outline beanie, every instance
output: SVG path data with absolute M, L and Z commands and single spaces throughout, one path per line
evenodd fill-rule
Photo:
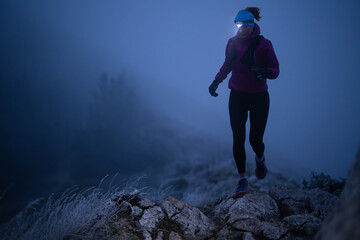
M 236 16 L 234 22 L 238 22 L 239 21 L 243 22 L 244 21 L 254 21 L 254 16 L 251 12 L 244 10 L 240 10 Z M 243 23 L 249 25 L 254 26 L 254 22 L 246 22 L 248 23 Z

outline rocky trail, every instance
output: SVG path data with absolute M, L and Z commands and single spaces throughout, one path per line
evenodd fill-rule
M 78 239 L 99 239 L 99 235 L 103 239 L 149 239 L 163 240 L 168 239 L 172 240 L 189 239 L 205 240 L 228 239 L 255 240 L 303 240 L 307 239 L 330 240 L 360 239 L 360 188 L 359 182 L 360 165 L 360 150 L 356 160 L 350 170 L 348 178 L 342 185 L 340 190 L 334 191 L 334 182 L 326 180 L 322 182 L 315 179 L 318 187 L 314 187 L 314 182 L 308 182 L 304 184 L 311 188 L 292 187 L 288 184 L 276 184 L 266 190 L 261 190 L 253 187 L 248 193 L 240 195 L 227 194 L 205 205 L 196 207 L 170 196 L 163 200 L 153 201 L 135 194 L 128 194 L 116 196 L 108 203 L 117 208 L 116 214 L 112 216 L 100 227 L 96 231 L 98 236 L 86 236 L 86 229 L 76 235 L 68 236 L 63 240 Z
M 281 185 L 276 185 L 267 192 L 254 190 L 242 195 L 232 195 L 226 196 L 202 207 L 195 207 L 169 196 L 164 200 L 156 202 L 136 195 L 124 195 L 114 198 L 111 203 L 120 210 L 112 218 L 111 227 L 98 228 L 99 234 L 103 234 L 104 239 L 155 239 L 159 240 L 166 239 L 176 240 L 181 239 L 242 239 L 246 240 L 257 239 L 312 239 L 319 228 L 321 223 L 339 201 L 339 197 L 318 188 L 307 191 L 297 190 Z M 72 236 L 65 239 L 78 239 Z

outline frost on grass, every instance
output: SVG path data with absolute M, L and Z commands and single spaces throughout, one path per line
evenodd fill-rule
M 105 236 L 113 230 L 109 227 L 114 225 L 114 218 L 119 208 L 112 199 L 123 195 L 136 195 L 141 191 L 134 186 L 142 177 L 136 179 L 129 184 L 122 186 L 124 184 L 113 184 L 115 176 L 113 177 L 106 190 L 101 186 L 107 175 L 101 181 L 98 187 L 92 187 L 79 191 L 77 186 L 67 189 L 58 199 L 54 199 L 53 194 L 37 209 L 43 199 L 42 197 L 31 202 L 13 218 L 2 226 L 0 230 L 0 238 L 3 240 L 31 240 L 36 239 L 40 240 L 65 239 L 79 238 L 87 236 L 93 236 L 95 240 L 97 236 Z

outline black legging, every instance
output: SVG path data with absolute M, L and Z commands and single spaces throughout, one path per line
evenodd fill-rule
M 233 153 L 239 174 L 245 173 L 245 162 L 246 158 L 245 149 L 245 143 L 246 123 L 249 110 L 250 112 L 250 136 L 249 140 L 252 147 L 257 156 L 261 157 L 263 155 L 265 148 L 263 141 L 263 137 L 269 112 L 269 94 L 267 90 L 259 93 L 245 93 L 231 90 L 229 100 L 229 107 L 230 121 L 233 134 Z

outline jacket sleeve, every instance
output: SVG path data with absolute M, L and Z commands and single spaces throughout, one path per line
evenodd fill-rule
M 229 39 L 229 40 L 226 47 L 225 52 L 225 60 L 221 68 L 220 67 L 220 71 L 216 74 L 215 79 L 217 79 L 221 82 L 225 79 L 226 79 L 228 74 L 230 73 L 232 69 L 231 68 L 231 62 L 229 58 L 230 56 L 229 57 L 231 50 L 232 39 Z
M 264 57 L 266 68 L 272 71 L 272 76 L 268 78 L 270 79 L 276 79 L 278 76 L 280 71 L 279 67 L 279 63 L 273 48 L 273 46 L 270 40 L 267 40 L 265 46 L 264 53 Z

